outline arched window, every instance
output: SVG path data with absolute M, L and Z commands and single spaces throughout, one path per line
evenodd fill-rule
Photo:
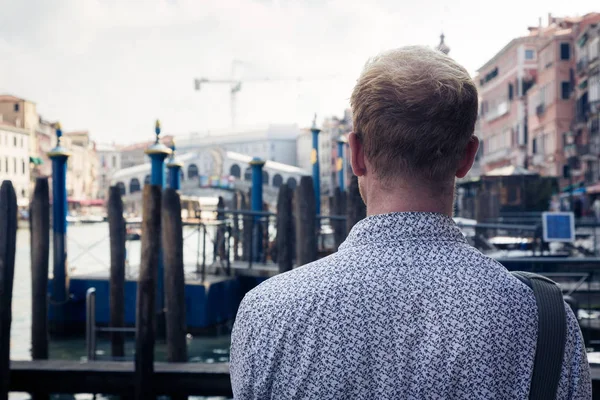
M 297 182 L 295 178 L 292 177 L 288 179 L 287 183 L 290 189 L 295 190 L 297 186 Z
M 262 181 L 263 185 L 268 185 L 269 183 L 269 176 L 268 172 L 267 172 L 263 170 L 262 173 Z
M 150 175 L 146 175 L 144 179 L 144 185 L 150 184 L 151 180 L 151 176 Z
M 230 175 L 235 177 L 237 178 L 241 178 L 241 170 L 238 164 L 233 164 L 230 169 Z
M 281 175 L 280 174 L 276 174 L 273 178 L 273 180 L 272 185 L 277 188 L 279 188 L 283 183 L 283 179 Z
M 198 177 L 199 173 L 199 172 L 198 168 L 196 164 L 190 164 L 188 167 L 188 179 L 192 179 Z
M 120 193 L 123 197 L 126 193 L 126 188 L 124 183 L 122 182 L 117 182 L 116 186 L 119 188 L 120 192 Z
M 247 181 L 251 181 L 252 179 L 252 172 L 251 167 L 247 167 L 244 174 L 244 180 Z
M 132 178 L 129 185 L 129 190 L 130 194 L 137 192 L 141 190 L 141 186 L 139 180 L 136 178 Z

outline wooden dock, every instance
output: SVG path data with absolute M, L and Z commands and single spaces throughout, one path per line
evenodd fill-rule
M 54 360 L 40 360 L 36 361 L 10 361 L 10 392 L 39 392 L 71 394 L 82 393 L 96 393 L 118 395 L 128 398 L 134 394 L 134 366 L 132 362 L 85 362 Z M 156 395 L 183 396 L 219 396 L 232 397 L 228 363 L 155 363 L 152 381 Z M 600 364 L 591 364 L 594 399 L 600 399 Z
M 35 361 L 10 361 L 10 379 L 9 390 L 13 392 L 34 392 L 75 394 L 80 393 L 96 393 L 118 395 L 126 397 L 132 397 L 134 393 L 134 362 L 121 362 L 103 361 L 85 362 L 58 360 L 39 360 Z M 156 362 L 154 366 L 154 371 L 151 381 L 156 395 L 183 396 L 225 396 L 232 397 L 229 370 L 229 364 L 225 363 L 208 364 L 204 363 L 164 363 Z

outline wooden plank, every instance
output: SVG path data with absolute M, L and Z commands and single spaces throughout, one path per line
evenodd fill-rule
M 160 234 L 161 210 L 161 187 L 156 185 L 145 185 L 143 195 L 142 250 L 142 255 L 138 282 L 136 320 L 135 387 L 135 398 L 139 400 L 154 398 L 153 384 L 153 376 L 156 312 L 155 302 L 159 256 L 161 238 Z
M 38 361 L 11 361 L 10 391 L 30 392 L 39 387 L 43 387 L 50 393 L 97 393 L 132 396 L 135 388 L 134 379 L 134 362 L 85 362 L 58 360 L 42 360 Z M 155 363 L 153 379 L 148 382 L 149 390 L 158 395 L 183 396 L 189 395 L 202 396 L 232 396 L 228 363 Z
M 12 318 L 12 296 L 14 275 L 16 244 L 17 224 L 17 205 L 16 194 L 11 181 L 4 181 L 0 188 L 0 400 L 8 400 L 9 376 L 10 344 L 10 334 Z
M 181 204 L 179 195 L 175 189 L 169 188 L 164 190 L 162 202 L 162 238 L 164 262 L 165 304 L 166 312 L 165 316 L 166 326 L 167 352 L 167 360 L 171 362 L 186 362 L 187 358 L 185 295 L 183 252 L 183 236 L 181 214 Z
M 125 326 L 125 277 L 126 226 L 123 215 L 123 204 L 120 189 L 115 186 L 109 188 L 108 205 L 107 203 L 110 244 L 110 292 L 109 296 L 110 312 L 110 326 L 116 328 L 120 328 Z M 111 332 L 111 353 L 113 357 L 125 357 L 125 337 L 123 332 Z

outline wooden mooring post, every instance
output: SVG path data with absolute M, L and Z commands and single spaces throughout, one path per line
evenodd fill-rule
M 162 201 L 162 240 L 164 260 L 165 303 L 166 309 L 165 319 L 166 323 L 167 355 L 167 362 L 187 362 L 186 326 L 185 289 L 183 253 L 183 238 L 181 214 L 181 204 L 179 195 L 175 189 L 164 189 Z
M 30 207 L 30 247 L 32 288 L 31 355 L 33 360 L 44 360 L 49 358 L 48 315 L 48 282 L 50 235 L 50 212 L 48 179 L 45 177 L 37 178 Z M 33 400 L 42 400 L 49 399 L 48 393 L 42 392 L 35 392 L 31 394 Z
M 297 265 L 301 266 L 316 260 L 318 255 L 317 228 L 316 207 L 316 201 L 312 178 L 308 176 L 303 176 L 296 190 L 295 198 L 296 239 L 297 243 L 296 247 L 297 253 Z
M 276 257 L 279 268 L 279 272 L 283 272 L 290 271 L 293 266 L 293 252 L 292 241 L 294 236 L 293 229 L 294 229 L 293 222 L 292 205 L 293 193 L 287 184 L 282 184 L 279 189 L 277 204 L 277 225 L 276 248 Z
M 125 324 L 125 275 L 126 227 L 125 220 L 123 216 L 123 204 L 119 187 L 114 186 L 109 189 L 108 205 L 107 203 L 110 244 L 110 296 L 109 300 L 110 310 L 110 328 L 123 328 Z M 112 356 L 117 358 L 125 356 L 125 338 L 123 332 L 111 332 L 111 352 Z
M 155 299 L 157 287 L 157 278 L 161 238 L 160 234 L 161 216 L 161 187 L 157 185 L 145 185 L 143 192 L 143 213 L 141 247 L 141 259 L 138 282 L 136 317 L 136 342 L 134 387 L 135 387 L 135 400 L 151 399 L 154 395 L 153 374 L 155 336 L 156 328 L 156 314 Z
M 16 194 L 13 186 L 10 181 L 4 181 L 0 188 L 0 400 L 8 400 L 10 369 L 10 336 L 12 316 L 11 312 L 15 262 L 17 221 L 17 205 Z
M 355 224 L 359 221 L 365 218 L 366 214 L 366 207 L 364 203 L 360 194 L 358 183 L 358 179 L 356 176 L 352 176 L 348 189 L 347 200 L 347 214 L 346 227 L 348 234 Z
M 346 205 L 346 192 L 337 187 L 334 192 L 332 212 L 333 216 L 340 217 L 346 215 L 347 206 Z M 336 251 L 346 238 L 347 234 L 346 225 L 346 221 L 338 219 L 334 219 L 336 220 L 331 220 L 331 224 L 333 228 L 335 247 Z
M 50 233 L 50 211 L 48 178 L 37 178 L 30 207 L 30 244 L 32 288 L 32 299 L 31 352 L 33 360 L 48 359 L 48 347 L 48 287 Z

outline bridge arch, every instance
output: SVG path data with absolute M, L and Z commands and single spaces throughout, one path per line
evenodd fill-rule
M 240 177 L 241 179 L 241 169 L 239 165 L 237 164 L 232 164 L 230 168 L 230 175 L 235 177 L 239 179 Z
M 289 187 L 291 190 L 295 190 L 297 186 L 297 181 L 294 177 L 290 177 L 287 181 L 287 183 Z
M 126 187 L 124 183 L 120 181 L 116 183 L 116 187 L 118 187 L 121 195 L 122 196 L 126 195 Z
M 141 190 L 141 186 L 139 181 L 137 178 L 133 178 L 130 180 L 129 187 L 129 193 L 131 194 L 137 192 L 138 192 Z
M 275 174 L 273 178 L 272 185 L 274 187 L 279 188 L 283 183 L 283 177 L 279 174 Z
M 188 170 L 188 179 L 191 179 L 196 178 L 199 176 L 199 172 L 198 168 L 196 164 L 190 164 L 188 167 L 187 172 Z

